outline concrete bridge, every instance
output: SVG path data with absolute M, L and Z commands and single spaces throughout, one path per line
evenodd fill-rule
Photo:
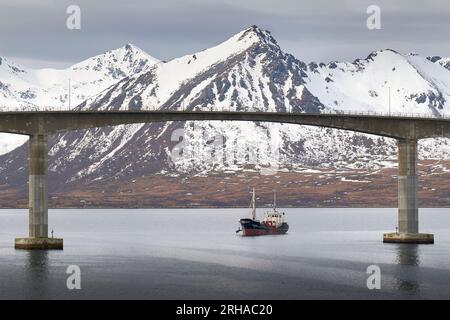
M 383 238 L 384 242 L 429 243 L 434 243 L 434 238 L 432 234 L 419 233 L 417 192 L 418 187 L 417 166 L 417 144 L 419 139 L 450 136 L 450 119 L 425 116 L 399 116 L 368 114 L 331 114 L 309 113 L 251 112 L 197 111 L 170 111 L 166 110 L 150 111 L 139 110 L 131 111 L 67 111 L 0 112 L 0 132 L 29 135 L 29 238 L 16 238 L 15 247 L 26 249 L 62 249 L 64 240 L 48 238 L 48 180 L 47 175 L 48 135 L 72 130 L 94 128 L 127 124 L 172 121 L 203 121 L 207 120 L 228 121 L 251 121 L 285 123 L 333 128 L 383 136 L 396 139 L 398 143 L 398 232 L 384 234 Z

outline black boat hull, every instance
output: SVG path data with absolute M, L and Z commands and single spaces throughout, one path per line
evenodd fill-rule
M 240 221 L 242 232 L 242 236 L 252 236 L 269 235 L 286 234 L 289 229 L 289 225 L 284 222 L 279 227 L 267 225 L 258 221 L 250 219 L 241 219 Z

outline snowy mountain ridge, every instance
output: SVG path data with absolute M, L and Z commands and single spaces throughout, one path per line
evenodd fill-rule
M 72 94 L 72 106 L 78 105 L 87 98 L 100 92 L 123 78 L 140 72 L 160 62 L 132 44 L 128 44 L 123 47 L 89 58 L 66 69 L 36 69 L 26 68 L 13 63 L 5 58 L 0 58 L 0 80 L 5 90 L 0 89 L 4 99 L 0 100 L 0 108 L 4 110 L 15 109 L 37 109 L 41 107 L 53 107 L 57 108 L 68 107 L 68 88 L 70 79 Z M 7 99 L 7 92 L 11 95 L 11 101 Z
M 253 26 L 233 36 L 225 42 L 206 50 L 161 63 L 139 54 L 125 59 L 126 54 L 104 58 L 105 63 L 97 63 L 97 59 L 88 59 L 87 66 L 78 66 L 75 71 L 98 75 L 100 80 L 83 75 L 90 81 L 78 80 L 87 86 L 97 80 L 101 84 L 105 74 L 112 84 L 84 100 L 78 107 L 88 109 L 138 109 L 152 107 L 173 110 L 211 110 L 321 112 L 364 111 L 389 112 L 389 94 L 392 112 L 432 114 L 450 114 L 450 70 L 446 69 L 443 58 L 434 60 L 414 54 L 404 55 L 389 49 L 373 52 L 366 58 L 351 62 L 311 63 L 307 64 L 284 52 L 270 33 Z M 113 177 L 117 179 L 145 176 L 157 173 L 181 173 L 193 172 L 206 175 L 212 171 L 257 171 L 269 164 L 276 164 L 280 170 L 303 170 L 310 167 L 343 168 L 378 168 L 397 165 L 395 140 L 340 130 L 283 124 L 224 122 L 205 121 L 201 122 L 176 122 L 141 124 L 71 132 L 52 137 L 49 145 L 50 155 L 50 171 L 62 185 L 79 181 L 93 181 Z M 24 146 L 1 157 L 5 165 L 0 167 L 1 176 L 17 176 L 16 181 L 26 183 L 26 176 L 21 168 L 26 167 L 25 160 L 18 156 L 26 150 Z M 420 141 L 420 155 L 429 159 L 450 159 L 450 144 L 448 138 Z M 184 156 L 174 161 L 170 157 L 171 150 L 178 141 L 172 135 L 181 128 L 185 145 Z M 117 71 L 114 66 L 124 61 L 128 74 Z M 212 142 L 221 139 L 220 151 Z M 11 183 L 8 179 L 0 178 L 0 183 Z M 279 152 L 270 149 L 273 144 Z M 253 149 L 251 160 L 248 152 Z
M 0 110 L 37 110 L 41 108 L 69 108 L 68 94 L 70 80 L 71 92 L 71 107 L 75 107 L 89 97 L 99 93 L 123 78 L 143 71 L 160 62 L 132 44 L 128 44 L 122 47 L 87 59 L 65 69 L 36 69 L 28 68 L 18 65 L 6 58 L 0 58 Z M 16 135 L 10 135 L 0 134 L 0 154 L 10 151 L 25 141 L 27 137 Z
M 174 59 L 165 63 L 157 64 L 147 72 L 124 80 L 106 93 L 101 94 L 84 102 L 82 107 L 94 109 L 139 108 L 146 106 L 154 106 L 164 108 L 174 108 L 175 104 L 180 108 L 193 108 L 195 103 L 196 108 L 214 107 L 218 110 L 231 108 L 224 96 L 225 92 L 219 92 L 224 89 L 228 94 L 229 83 L 234 82 L 239 78 L 243 79 L 246 84 L 238 83 L 238 90 L 246 91 L 260 87 L 259 93 L 255 100 L 247 99 L 244 94 L 237 93 L 240 104 L 253 104 L 255 109 L 265 108 L 267 103 L 272 102 L 264 98 L 270 94 L 269 84 L 263 82 L 268 75 L 255 76 L 254 67 L 261 67 L 261 61 L 268 52 L 274 56 L 284 55 L 278 45 L 269 32 L 261 30 L 255 26 L 237 34 L 226 41 L 216 46 L 194 54 Z M 203 94 L 205 90 L 211 90 L 215 94 L 219 94 L 220 99 L 216 99 L 214 105 L 209 100 L 207 104 L 196 100 Z M 301 63 L 290 56 L 289 60 L 296 63 L 295 72 L 289 76 L 298 82 L 297 87 L 301 83 L 300 77 L 304 76 L 301 67 Z M 270 105 L 272 111 L 286 108 L 284 98 L 276 109 L 274 105 Z M 257 59 L 253 59 L 248 54 L 257 50 L 263 51 Z M 224 79 L 225 72 L 231 72 L 234 79 Z M 207 83 L 215 78 L 216 79 L 211 88 Z
M 389 113 L 389 99 L 391 99 L 391 112 L 429 114 L 441 114 L 450 110 L 450 73 L 445 69 L 416 54 L 403 55 L 395 51 L 388 49 L 373 52 L 365 59 L 359 59 L 352 63 L 344 62 L 333 62 L 326 65 L 312 63 L 308 64 L 308 73 L 309 81 L 306 85 L 315 96 L 330 109 L 342 111 L 372 111 L 384 113 Z

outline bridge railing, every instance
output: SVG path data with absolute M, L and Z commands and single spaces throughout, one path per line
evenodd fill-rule
M 327 110 L 323 112 L 302 112 L 293 110 L 293 108 L 285 108 L 285 110 L 281 110 L 275 111 L 281 113 L 296 113 L 294 114 L 303 113 L 307 114 L 336 115 L 363 116 L 386 117 L 413 118 L 440 119 L 450 119 L 450 114 L 441 113 L 441 114 L 418 113 L 398 112 L 359 111 L 349 110 Z M 89 112 L 89 111 L 96 112 L 107 112 L 111 110 L 88 109 L 72 108 L 65 106 L 56 107 L 52 106 L 46 106 L 42 107 L 25 107 L 14 109 L 8 109 L 6 110 L 0 106 L 0 113 L 17 112 L 39 112 L 37 111 L 48 112 L 54 111 L 63 112 L 72 112 L 76 111 Z M 165 110 L 155 107 L 146 107 L 139 109 L 119 109 L 113 111 L 131 111 L 135 112 L 162 111 L 170 112 L 171 111 L 178 112 L 182 111 L 193 112 L 199 111 L 222 112 L 243 112 L 230 109 L 232 108 L 219 110 L 212 108 L 208 109 L 202 108 L 197 108 L 186 110 L 181 104 L 176 110 Z M 252 110 L 252 112 L 262 112 L 259 110 Z
M 446 118 L 450 118 L 450 114 L 434 114 L 418 113 L 396 112 L 385 113 L 381 112 L 373 111 L 361 111 L 363 112 L 353 111 L 338 110 L 334 112 L 326 112 L 332 114 L 352 115 L 359 116 L 357 115 L 366 116 L 391 117 L 399 117 L 406 118 L 404 117 L 421 118 L 430 118 L 437 119 Z

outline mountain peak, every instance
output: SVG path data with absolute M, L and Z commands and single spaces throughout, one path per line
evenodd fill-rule
M 106 52 L 105 55 L 110 54 L 114 55 L 115 56 L 120 59 L 131 58 L 136 58 L 147 59 L 150 63 L 154 64 L 159 62 L 159 59 L 155 58 L 152 56 L 146 53 L 146 52 L 135 45 L 130 43 L 127 43 L 127 44 L 119 48 Z
M 74 70 L 83 70 L 87 71 L 91 70 L 98 72 L 102 70 L 106 73 L 113 73 L 115 78 L 121 78 L 125 76 L 125 74 L 131 74 L 140 72 L 152 66 L 160 61 L 146 53 L 145 51 L 132 44 L 129 43 L 119 48 L 114 49 L 87 59 L 72 66 L 70 69 Z
M 393 56 L 401 55 L 400 53 L 392 49 L 388 48 L 387 49 L 383 49 L 371 52 L 366 59 L 367 60 L 373 60 L 375 57 L 380 56 L 390 56 L 395 55 Z
M 130 43 L 128 43 L 123 47 L 127 50 L 139 50 L 141 49 L 136 46 Z
M 262 43 L 274 48 L 279 49 L 279 45 L 275 39 L 268 30 L 264 30 L 255 25 L 252 25 L 252 26 L 242 31 L 235 36 L 239 36 L 237 41 L 241 41 L 245 39 L 256 42 Z
M 280 49 L 274 38 L 271 35 L 269 31 L 262 30 L 256 26 L 251 26 L 213 47 L 208 48 L 199 52 L 174 59 L 164 64 L 159 64 L 159 68 L 161 72 L 172 77 L 169 80 L 168 76 L 163 76 L 170 83 L 174 84 L 187 79 L 219 63 L 222 63 L 235 56 L 243 53 L 259 45 L 269 47 L 273 50 L 279 51 Z
M 196 53 L 193 55 L 189 55 L 173 60 L 182 62 L 186 60 L 189 64 L 192 56 L 199 64 L 199 60 L 204 60 L 205 65 L 211 65 L 216 62 L 220 61 L 224 61 L 230 57 L 244 52 L 253 47 L 260 45 L 268 47 L 272 50 L 278 51 L 281 50 L 276 41 L 272 36 L 269 31 L 263 30 L 255 25 L 241 31 L 215 46 Z

